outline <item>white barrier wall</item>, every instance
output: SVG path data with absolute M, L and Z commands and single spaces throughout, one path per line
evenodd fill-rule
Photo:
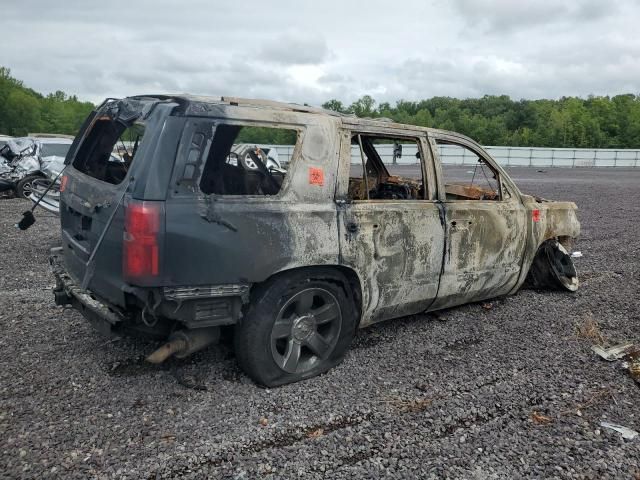
M 488 146 L 484 147 L 497 162 L 504 166 L 561 167 L 640 167 L 640 150 L 620 149 L 580 149 L 558 148 Z M 460 165 L 471 165 L 476 163 L 477 157 L 467 150 L 456 146 L 448 145 L 439 145 L 440 157 L 443 164 Z M 397 164 L 414 164 L 418 161 L 415 156 L 417 148 L 415 144 L 404 144 L 401 158 L 397 160 Z M 384 144 L 376 146 L 385 164 L 393 162 L 393 144 Z M 287 162 L 291 157 L 293 146 L 276 146 L 280 161 Z M 352 146 L 352 163 L 360 163 L 360 155 L 358 146 Z

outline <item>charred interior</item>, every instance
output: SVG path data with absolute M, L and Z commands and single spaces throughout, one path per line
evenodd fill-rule
M 425 198 L 424 182 L 422 178 L 414 179 L 391 175 L 383 162 L 376 145 L 389 144 L 399 145 L 402 140 L 406 143 L 407 139 L 357 134 L 353 136 L 351 142 L 360 157 L 360 165 L 352 163 L 349 181 L 348 198 L 352 200 L 420 200 Z
M 457 150 L 457 155 L 461 156 L 465 159 L 470 158 L 474 163 L 471 180 L 462 182 L 452 177 L 451 172 L 448 168 L 450 165 L 442 163 L 442 170 L 444 177 L 445 196 L 447 201 L 466 200 L 501 200 L 501 194 L 499 173 L 477 152 L 464 145 L 442 140 L 437 140 L 437 145 L 442 146 L 446 145 L 449 150 Z M 440 154 L 442 157 L 443 153 L 441 150 Z
M 268 131 L 274 144 L 285 142 L 297 143 L 297 131 L 288 129 L 270 128 L 223 124 L 216 127 L 212 142 L 206 160 L 200 184 L 200 190 L 205 194 L 228 195 L 276 195 L 280 191 L 286 172 L 274 156 L 275 148 L 266 149 L 254 144 L 247 144 L 242 142 L 251 139 L 255 130 L 259 129 Z

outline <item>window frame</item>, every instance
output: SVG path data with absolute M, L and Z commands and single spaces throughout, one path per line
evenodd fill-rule
M 70 157 L 71 148 L 75 145 L 71 144 L 69 149 L 65 158 L 65 164 L 70 165 L 76 171 L 93 179 L 109 185 L 119 186 L 129 177 L 129 172 L 136 158 L 139 158 L 141 147 L 146 144 L 145 139 L 152 135 L 147 133 L 148 119 L 135 118 L 132 122 L 126 123 L 122 122 L 117 118 L 113 118 L 108 115 L 95 116 L 83 134 L 81 141 L 78 143 Z M 98 150 L 101 135 L 105 135 L 105 132 L 96 131 L 97 128 L 101 129 L 106 128 L 101 124 L 117 124 L 124 127 L 116 139 L 108 153 L 109 159 L 107 161 L 107 166 L 113 156 L 113 150 L 118 147 L 118 142 L 124 143 L 122 136 L 129 130 L 137 126 L 143 127 L 143 132 L 139 139 L 135 155 L 132 156 L 124 175 L 119 182 L 111 182 L 98 176 L 93 175 L 88 167 L 90 163 L 89 157 L 95 162 L 96 150 Z M 84 158 L 78 156 L 83 153 Z M 97 135 L 96 139 L 93 135 Z M 103 155 L 107 153 L 103 151 Z
M 196 182 L 196 189 L 198 194 L 207 197 L 212 197 L 219 200 L 227 199 L 230 200 L 264 201 L 281 199 L 285 195 L 289 189 L 296 166 L 300 161 L 303 143 L 306 130 L 305 126 L 297 124 L 286 124 L 252 120 L 234 119 L 210 119 L 211 135 L 206 141 L 205 149 L 201 153 L 200 158 L 201 166 Z M 200 187 L 214 141 L 217 128 L 221 125 L 268 128 L 276 129 L 291 130 L 296 132 L 296 142 L 293 149 L 280 190 L 274 195 L 239 195 L 208 193 L 203 192 Z M 182 139 L 181 141 L 191 142 L 195 131 L 194 131 L 189 139 Z M 203 119 L 199 118 L 197 120 L 201 121 Z
M 428 146 L 426 132 L 417 131 L 391 130 L 380 130 L 373 128 L 359 127 L 352 127 L 343 129 L 342 141 L 346 144 L 342 147 L 341 161 L 344 166 L 340 171 L 338 188 L 336 194 L 336 200 L 343 202 L 357 204 L 370 204 L 406 202 L 437 202 L 436 192 L 435 171 L 433 167 L 433 158 L 431 150 Z M 404 143 L 415 142 L 420 154 L 419 162 L 422 182 L 425 197 L 418 199 L 370 199 L 356 200 L 348 198 L 349 181 L 351 169 L 351 156 L 352 138 L 359 136 L 370 137 L 388 140 L 400 140 Z M 377 155 L 382 172 L 390 176 L 397 176 L 390 173 L 376 149 Z M 361 164 L 363 171 L 363 178 L 366 172 L 365 166 Z M 361 155 L 365 152 L 361 150 Z
M 453 203 L 470 202 L 474 203 L 483 202 L 487 202 L 492 204 L 514 202 L 517 198 L 517 190 L 504 171 L 480 146 L 463 138 L 451 135 L 435 134 L 430 134 L 429 138 L 432 150 L 433 157 L 437 159 L 436 166 L 438 197 L 441 202 L 446 203 Z M 447 200 L 445 188 L 446 180 L 444 172 L 444 167 L 439 153 L 438 144 L 452 145 L 468 149 L 485 162 L 498 176 L 497 178 L 499 199 L 491 200 L 461 199 Z

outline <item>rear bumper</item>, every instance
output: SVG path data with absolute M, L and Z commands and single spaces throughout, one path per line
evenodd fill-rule
M 159 292 L 158 302 L 155 306 L 153 317 L 163 319 L 168 322 L 178 322 L 188 329 L 228 325 L 235 324 L 240 317 L 242 305 L 248 301 L 249 291 L 249 284 L 225 284 L 193 287 L 166 287 Z M 116 330 L 126 329 L 131 330 L 140 327 L 139 316 L 134 309 L 124 311 L 120 308 L 100 298 L 91 291 L 82 289 L 79 284 L 65 269 L 63 248 L 59 247 L 50 250 L 50 264 L 57 283 L 53 290 L 56 305 L 71 305 L 77 310 L 101 333 L 111 335 Z M 143 333 L 156 336 L 164 333 L 162 321 L 156 325 L 147 325 Z M 132 293 L 136 292 L 136 287 L 129 286 L 127 292 Z M 136 297 L 144 298 L 138 291 Z
M 56 281 L 56 285 L 53 290 L 56 304 L 61 305 L 71 305 L 83 315 L 97 330 L 106 335 L 111 335 L 113 328 L 127 318 L 117 308 L 99 299 L 89 291 L 81 289 L 75 281 L 66 271 L 64 267 L 63 249 L 59 247 L 51 249 L 50 254 L 50 264 Z

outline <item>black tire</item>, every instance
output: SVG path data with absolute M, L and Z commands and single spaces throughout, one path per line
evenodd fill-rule
M 17 182 L 16 186 L 15 191 L 16 196 L 20 198 L 28 198 L 32 191 L 32 182 L 37 179 L 44 178 L 40 175 L 27 175 Z
M 570 255 L 562 245 L 556 240 L 552 240 L 544 243 L 540 248 L 534 259 L 527 278 L 527 284 L 535 288 L 548 288 L 567 291 L 574 292 L 578 289 L 579 283 L 577 271 Z
M 261 161 L 266 168 L 267 160 L 267 156 L 260 150 L 260 155 L 256 153 L 256 148 L 252 147 L 244 150 L 239 156 L 240 165 L 246 170 L 251 171 L 262 171 L 258 165 L 257 161 Z M 255 157 L 259 156 L 259 160 Z
M 238 363 L 247 375 L 259 385 L 270 387 L 291 383 L 316 376 L 327 371 L 342 361 L 353 339 L 358 322 L 357 311 L 347 278 L 331 269 L 309 270 L 280 275 L 269 281 L 254 292 L 249 306 L 243 319 L 235 326 L 235 350 Z

